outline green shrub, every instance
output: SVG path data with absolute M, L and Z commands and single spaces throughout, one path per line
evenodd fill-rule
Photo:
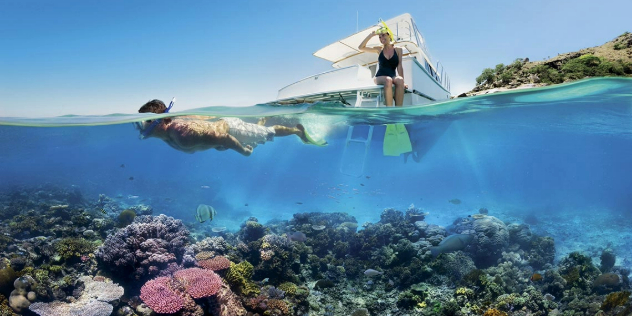
M 521 70 L 524 62 L 524 59 L 522 58 L 518 58 L 514 60 L 514 62 L 509 66 L 512 67 L 513 69 L 520 70 Z
M 501 63 L 496 65 L 495 70 L 496 74 L 498 75 L 504 72 L 505 68 L 504 64 Z
M 622 43 L 617 43 L 614 45 L 614 49 L 617 50 L 619 50 L 627 48 L 627 46 Z
M 530 73 L 535 74 L 539 77 L 541 82 L 546 83 L 560 83 L 564 81 L 564 75 L 546 65 L 541 64 L 534 67 L 529 70 Z
M 490 68 L 485 68 L 487 69 L 484 69 L 481 75 L 476 78 L 476 82 L 478 86 L 484 83 L 492 83 L 495 81 L 496 77 L 494 70 Z
M 502 83 L 506 84 L 510 83 L 513 77 L 513 73 L 514 74 L 512 70 L 506 70 L 500 75 L 500 79 L 502 82 Z

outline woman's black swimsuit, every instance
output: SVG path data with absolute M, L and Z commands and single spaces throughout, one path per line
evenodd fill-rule
M 382 76 L 388 76 L 392 78 L 396 77 L 396 69 L 399 64 L 399 58 L 395 49 L 393 55 L 389 60 L 385 57 L 382 50 L 379 55 L 378 60 L 379 64 L 379 68 L 375 76 L 377 77 Z

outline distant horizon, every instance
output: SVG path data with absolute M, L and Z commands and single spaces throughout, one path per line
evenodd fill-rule
M 604 44 L 631 29 L 626 14 L 632 10 L 630 1 L 607 1 L 597 8 L 572 1 L 513 3 L 494 1 L 473 4 L 465 1 L 420 4 L 404 1 L 400 7 L 377 10 L 381 3 L 376 1 L 367 3 L 324 1 L 316 3 L 296 3 L 281 1 L 262 3 L 175 3 L 157 0 L 149 5 L 116 0 L 105 3 L 25 1 L 8 0 L 0 3 L 0 9 L 7 17 L 0 29 L 5 36 L 0 41 L 4 49 L 0 53 L 0 117 L 53 117 L 67 115 L 104 115 L 116 113 L 132 114 L 149 99 L 160 99 L 166 102 L 175 96 L 178 100 L 174 113 L 213 106 L 248 106 L 273 101 L 279 89 L 300 79 L 331 69 L 330 62 L 311 56 L 315 51 L 331 43 L 375 24 L 380 17 L 386 20 L 404 13 L 410 13 L 424 36 L 434 60 L 442 63 L 451 79 L 451 94 L 455 96 L 474 87 L 476 78 L 485 68 L 527 57 L 533 61 Z

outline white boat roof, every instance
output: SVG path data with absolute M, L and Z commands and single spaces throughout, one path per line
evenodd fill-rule
M 332 62 L 334 68 L 342 68 L 356 64 L 365 65 L 376 62 L 377 58 L 376 54 L 363 52 L 357 48 L 367 36 L 373 31 L 378 29 L 381 25 L 375 25 L 328 45 L 312 54 L 315 56 Z M 431 66 L 432 64 L 431 59 L 425 45 L 424 40 L 421 34 L 418 30 L 410 14 L 406 13 L 386 21 L 385 22 L 394 34 L 396 41 L 395 46 L 405 48 L 404 54 L 408 53 L 415 54 L 422 54 L 428 61 Z M 381 44 L 377 35 L 367 42 L 367 47 L 379 47 Z

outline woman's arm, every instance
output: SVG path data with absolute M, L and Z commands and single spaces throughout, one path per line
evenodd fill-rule
M 397 72 L 400 77 L 404 80 L 404 88 L 407 89 L 408 87 L 407 83 L 406 85 L 405 82 L 404 75 L 402 63 L 403 55 L 403 49 L 401 48 L 396 48 L 398 54 L 399 64 L 398 62 Z
M 380 48 L 370 47 L 372 48 L 366 47 L 366 45 L 371 38 L 376 35 L 375 31 L 372 31 L 363 41 L 359 46 L 358 49 L 361 51 L 371 53 L 380 53 Z
M 399 62 L 397 67 L 397 71 L 398 75 L 404 79 L 404 74 L 403 70 L 402 61 L 403 49 L 401 48 L 396 48 L 398 55 Z

